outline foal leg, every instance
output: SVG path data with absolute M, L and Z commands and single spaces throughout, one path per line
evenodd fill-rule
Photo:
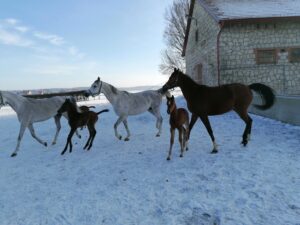
M 122 138 L 121 134 L 120 136 L 117 130 L 117 128 L 119 125 L 124 119 L 124 117 L 122 116 L 120 116 L 114 125 L 115 136 L 120 140 L 122 139 Z
M 71 154 L 72 150 L 72 144 L 71 139 L 76 130 L 77 129 L 72 129 L 71 127 L 71 129 L 68 136 L 66 144 L 64 149 L 61 153 L 62 156 L 66 151 L 68 146 L 69 145 L 70 145 L 69 150 Z
M 183 157 L 184 147 L 184 145 L 183 132 L 184 134 L 183 129 L 185 128 L 181 127 L 177 130 L 179 130 L 178 134 L 179 132 L 179 139 L 181 150 L 180 158 L 181 157 Z
M 172 147 L 174 142 L 175 129 L 174 128 L 170 128 L 171 137 L 170 138 L 170 146 L 168 155 L 167 160 L 170 160 L 171 158 L 172 151 Z
M 34 124 L 29 124 L 28 128 L 33 138 L 34 138 L 40 143 L 46 147 L 47 147 L 47 142 L 45 142 L 40 139 L 36 136 L 35 131 L 33 125 Z
M 90 141 L 90 142 L 89 146 L 87 150 L 91 150 L 89 149 L 91 148 L 95 137 L 97 132 L 95 128 L 93 128 L 92 137 Z
M 129 141 L 129 139 L 130 135 L 131 135 L 129 130 L 128 125 L 127 119 L 123 120 L 123 123 L 127 133 L 127 137 L 123 140 L 125 141 Z
M 206 128 L 210 136 L 213 143 L 213 149 L 211 153 L 214 154 L 218 152 L 217 148 L 217 144 L 216 144 L 212 129 L 207 115 L 203 116 L 200 116 L 201 121 L 202 121 Z
M 20 129 L 17 141 L 17 145 L 14 152 L 11 154 L 11 157 L 13 157 L 17 156 L 17 152 L 19 151 L 20 143 L 24 134 L 25 130 L 27 126 L 23 123 L 21 123 L 20 128 Z

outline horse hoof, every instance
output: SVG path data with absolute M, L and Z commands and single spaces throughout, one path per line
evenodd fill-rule
M 160 134 L 157 134 L 156 137 L 160 137 Z
M 218 150 L 214 149 L 215 150 L 212 150 L 211 154 L 215 154 L 218 153 Z
M 244 140 L 246 141 L 242 141 L 241 143 L 245 148 L 246 146 L 248 142 L 249 141 Z
M 118 139 L 121 140 L 122 140 L 122 136 L 119 136 Z
M 57 142 L 52 142 L 52 145 L 55 145 L 56 143 Z
M 182 158 L 183 156 L 181 153 L 180 157 Z
M 129 141 L 130 139 L 129 138 L 125 138 L 124 141 Z
M 190 150 L 188 149 L 190 148 L 186 147 L 186 151 Z
M 64 155 L 65 151 L 64 151 L 60 153 L 62 154 L 60 155 Z
M 44 144 L 44 145 L 46 148 L 48 144 L 47 143 L 46 141 Z
M 16 157 L 17 155 L 17 153 L 13 153 L 12 155 L 11 153 L 11 157 Z
M 169 162 L 170 158 L 170 157 L 168 157 L 167 159 Z

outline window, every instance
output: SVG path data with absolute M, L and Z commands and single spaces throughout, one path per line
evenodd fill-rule
M 255 50 L 256 62 L 258 64 L 276 64 L 277 62 L 277 49 L 257 49 Z
M 290 48 L 289 50 L 289 54 L 288 56 L 289 62 L 300 62 L 300 48 Z

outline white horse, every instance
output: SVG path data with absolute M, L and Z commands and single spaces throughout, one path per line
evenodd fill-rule
M 163 93 L 161 93 L 161 89 L 159 90 L 152 90 L 144 91 L 136 93 L 131 93 L 124 91 L 119 90 L 113 86 L 100 80 L 99 76 L 98 78 L 91 86 L 86 92 L 86 96 L 92 95 L 93 96 L 100 95 L 98 94 L 103 93 L 108 100 L 112 105 L 115 112 L 119 117 L 114 126 L 115 135 L 120 141 L 123 137 L 118 133 L 117 128 L 122 121 L 124 125 L 127 132 L 127 137 L 123 140 L 128 141 L 130 136 L 130 132 L 128 126 L 127 118 L 128 116 L 140 114 L 147 111 L 156 117 L 157 120 L 156 125 L 158 132 L 155 136 L 160 136 L 161 133 L 162 123 L 163 120 L 160 111 L 160 106 L 162 101 Z
M 6 103 L 12 107 L 12 108 L 17 114 L 18 119 L 20 123 L 20 129 L 17 141 L 17 145 L 14 152 L 12 153 L 11 157 L 15 157 L 19 151 L 20 143 L 24 133 L 25 129 L 28 128 L 33 138 L 46 147 L 48 143 L 44 141 L 37 137 L 34 130 L 33 123 L 47 120 L 52 117 L 54 117 L 56 125 L 56 132 L 52 144 L 55 144 L 61 127 L 60 121 L 60 117 L 57 113 L 57 111 L 61 106 L 64 102 L 67 97 L 54 97 L 42 99 L 37 99 L 29 98 L 7 91 L 0 91 L 0 108 Z M 64 115 L 65 117 L 68 115 Z

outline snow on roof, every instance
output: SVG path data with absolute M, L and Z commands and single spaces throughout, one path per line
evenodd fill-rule
M 252 18 L 260 18 L 281 17 L 285 17 L 300 16 L 300 0 L 199 0 L 200 4 L 204 4 L 211 14 L 215 16 L 217 20 L 243 19 Z

